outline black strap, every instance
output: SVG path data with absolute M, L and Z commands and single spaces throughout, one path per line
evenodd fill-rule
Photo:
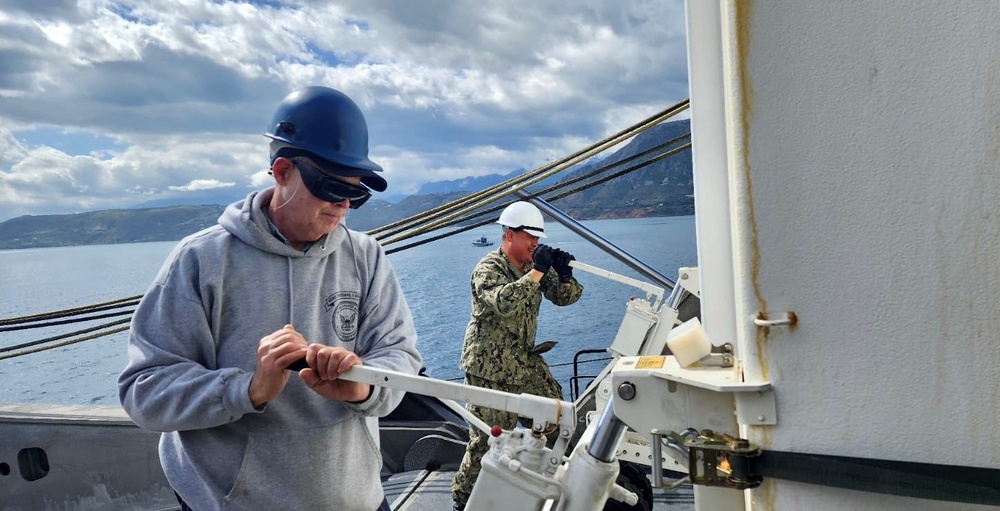
M 1000 470 L 992 468 L 971 467 L 860 458 L 775 451 L 765 451 L 760 455 L 751 459 L 752 472 L 759 476 L 847 489 L 932 500 L 1000 506 Z
M 510 227 L 511 230 L 520 231 L 526 230 L 529 229 L 534 231 L 543 232 L 544 232 L 544 228 L 537 227 L 529 225 L 519 225 L 521 226 L 514 227 Z

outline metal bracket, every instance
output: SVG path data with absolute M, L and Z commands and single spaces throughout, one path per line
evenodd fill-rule
M 704 366 L 713 367 L 733 367 L 735 358 L 732 354 L 726 353 L 711 353 L 699 359 L 699 363 Z

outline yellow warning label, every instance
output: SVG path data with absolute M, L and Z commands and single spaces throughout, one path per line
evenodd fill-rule
M 636 365 L 636 369 L 654 369 L 663 368 L 665 363 L 666 357 L 664 356 L 644 356 L 640 357 Z

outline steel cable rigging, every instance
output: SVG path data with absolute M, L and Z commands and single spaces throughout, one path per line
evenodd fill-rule
M 572 168 L 588 159 L 637 135 L 685 111 L 689 106 L 689 100 L 684 100 L 619 132 L 574 153 L 516 177 L 453 201 L 367 232 L 385 247 L 438 230 L 459 225 L 459 228 L 404 245 L 386 250 L 387 254 L 402 251 L 495 222 L 497 213 L 515 199 L 498 202 L 548 178 Z M 0 332 L 33 329 L 76 323 L 82 323 L 119 316 L 127 317 L 53 336 L 5 347 L 0 346 L 0 360 L 7 359 L 108 336 L 128 330 L 131 316 L 142 295 L 133 296 L 79 307 L 25 316 L 0 319 Z M 690 132 L 623 159 L 536 191 L 529 191 L 531 197 L 539 197 L 549 201 L 558 200 L 635 171 L 691 148 Z M 473 221 L 488 215 L 485 220 Z

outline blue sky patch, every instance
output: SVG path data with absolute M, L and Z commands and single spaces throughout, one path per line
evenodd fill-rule
M 31 130 L 14 132 L 16 138 L 30 148 L 45 146 L 52 147 L 71 156 L 89 155 L 95 153 L 124 150 L 128 146 L 117 141 L 113 138 L 89 132 L 72 132 L 52 127 L 44 127 Z
M 353 67 L 361 63 L 365 60 L 365 55 L 354 52 L 340 52 L 330 51 L 322 48 L 310 42 L 306 44 L 306 50 L 321 62 L 333 67 Z

